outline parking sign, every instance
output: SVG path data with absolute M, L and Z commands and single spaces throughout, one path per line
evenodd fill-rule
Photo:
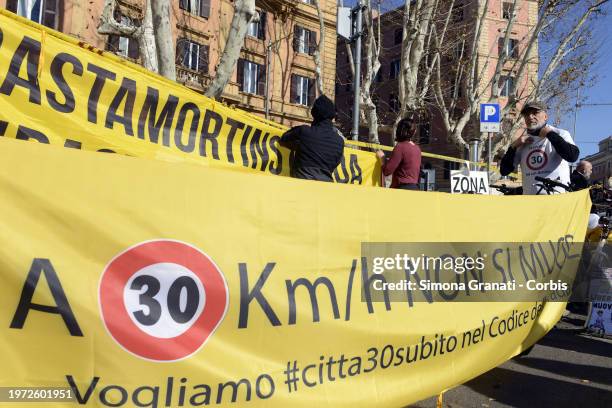
M 500 104 L 480 104 L 480 132 L 500 132 Z

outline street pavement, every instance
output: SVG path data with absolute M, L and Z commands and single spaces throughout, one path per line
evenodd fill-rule
M 464 384 L 444 393 L 442 406 L 446 408 L 504 408 L 508 407 L 533 408 L 567 408 L 571 407 L 612 408 L 612 340 L 592 337 L 584 335 L 581 328 L 587 316 L 576 314 L 571 314 L 563 319 L 544 338 L 539 341 L 527 356 L 515 358 Z M 436 408 L 436 398 L 431 398 L 409 406 L 409 408 Z

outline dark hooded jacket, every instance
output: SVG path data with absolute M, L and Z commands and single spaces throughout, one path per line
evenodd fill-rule
M 281 138 L 280 144 L 295 150 L 295 158 L 292 168 L 292 176 L 298 178 L 325 181 L 331 182 L 333 172 L 340 163 L 343 155 L 344 141 L 332 124 L 332 120 L 336 115 L 334 103 L 323 94 L 315 101 L 311 111 L 313 118 L 313 124 L 294 127 L 287 131 Z

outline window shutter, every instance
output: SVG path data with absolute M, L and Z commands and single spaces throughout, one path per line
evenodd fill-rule
M 511 50 L 511 54 L 513 58 L 517 59 L 519 58 L 519 54 L 518 41 L 514 39 L 511 39 L 510 42 Z
M 294 25 L 293 42 L 293 50 L 296 52 L 298 52 L 299 48 L 300 36 L 301 27 Z
M 210 0 L 200 0 L 200 5 L 199 16 L 207 18 L 210 16 L 210 6 L 211 8 Z
M 108 50 L 114 53 L 118 51 L 119 47 L 119 36 L 115 35 L 108 35 L 107 46 L 107 50 Z
M 504 42 L 504 38 L 502 37 L 501 37 L 498 40 L 498 54 L 501 58 L 505 53 L 504 52 L 503 44 Z
M 17 13 L 17 8 L 18 0 L 8 0 L 6 4 L 6 8 L 10 11 L 14 13 Z
M 43 7 L 43 14 L 42 23 L 46 26 L 57 30 L 57 0 L 44 0 Z
M 311 78 L 307 78 L 308 84 L 308 95 L 307 106 L 311 106 L 313 104 L 315 97 L 315 88 L 314 83 L 315 85 L 315 80 Z
M 185 66 L 185 58 L 186 54 L 188 51 L 188 41 L 182 38 L 177 40 L 176 60 L 176 64 L 178 64 L 182 66 Z
M 297 86 L 298 76 L 294 74 L 291 75 L 290 97 L 290 103 L 297 103 Z
M 317 33 L 314 31 L 309 31 L 309 39 L 308 37 L 309 43 L 309 50 L 308 54 L 310 55 L 314 55 L 317 45 Z
M 239 87 L 239 91 L 244 91 L 244 61 L 243 59 L 239 59 L 237 63 L 237 80 Z
M 266 73 L 266 66 L 264 65 L 257 64 L 258 77 L 257 80 L 257 92 L 255 92 L 259 95 L 265 95 Z
M 138 40 L 134 38 L 130 38 L 128 44 L 128 57 L 134 59 L 138 59 L 139 57 L 139 47 Z
M 209 46 L 207 45 L 200 45 L 199 50 L 199 58 L 198 65 L 199 71 L 205 74 L 208 74 L 209 68 Z
M 257 38 L 264 40 L 265 40 L 265 36 L 266 22 L 267 13 L 265 11 L 261 11 L 259 12 L 260 16 L 260 19 L 258 27 L 258 33 Z

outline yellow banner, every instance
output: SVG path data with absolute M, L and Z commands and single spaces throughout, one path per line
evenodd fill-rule
M 60 387 L 86 406 L 153 407 L 212 406 L 301 407 L 402 407 L 462 383 L 498 365 L 535 342 L 554 326 L 564 308 L 565 303 L 518 302 L 373 302 L 363 295 L 372 274 L 361 258 L 361 242 L 578 242 L 585 232 L 590 205 L 588 191 L 551 196 L 497 197 L 371 189 L 221 170 L 48 147 L 0 138 L 0 212 L 3 221 L 0 230 L 0 348 L 3 352 L 0 379 L 5 401 L 20 388 Z M 47 406 L 74 406 L 57 394 Z
M 0 136 L 34 141 L 78 149 L 118 153 L 131 156 L 164 160 L 194 162 L 208 166 L 261 172 L 277 175 L 290 175 L 290 151 L 277 144 L 285 128 L 243 111 L 226 106 L 109 53 L 97 49 L 57 32 L 20 18 L 0 8 L 0 126 Z M 340 183 L 380 185 L 380 166 L 374 153 L 347 148 L 341 164 L 334 173 L 334 179 Z

